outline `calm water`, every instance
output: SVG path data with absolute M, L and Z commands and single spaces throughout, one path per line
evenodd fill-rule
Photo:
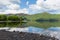
M 16 31 L 22 32 L 20 31 L 24 32 L 28 32 L 33 33 L 42 34 L 48 36 L 55 37 L 59 39 L 60 40 L 60 27 L 51 27 L 47 29 L 34 27 L 33 26 L 29 26 L 29 27 L 20 28 L 14 27 L 1 27 L 0 30 L 4 30 L 9 31 L 11 32 Z
M 60 22 L 39 22 L 31 21 L 26 23 L 14 22 L 0 22 L 0 27 L 27 27 L 31 26 L 41 28 L 45 28 L 56 27 L 60 27 Z
M 45 35 L 53 37 L 53 36 L 59 39 L 60 40 L 60 22 L 36 22 L 32 21 L 34 22 L 31 21 L 30 22 L 24 23 L 21 24 L 17 22 L 18 23 L 10 23 L 12 22 L 8 23 L 1 23 L 0 21 L 0 30 L 6 29 L 4 30 L 8 31 L 12 31 L 10 32 L 17 31 L 22 32 L 20 31 L 25 32 L 36 33 Z

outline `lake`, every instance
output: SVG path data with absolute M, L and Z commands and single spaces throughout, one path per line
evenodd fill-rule
M 33 21 L 29 21 L 26 23 L 14 22 L 0 22 L 0 27 L 27 27 L 32 26 L 40 28 L 46 28 L 44 29 L 51 27 L 60 27 L 60 21 L 58 22 L 39 22 Z
M 22 32 L 20 31 L 24 32 L 28 32 L 33 33 L 42 34 L 48 36 L 55 37 L 59 39 L 60 40 L 60 22 L 39 22 L 31 21 L 29 22 L 20 24 L 19 22 L 0 22 L 0 30 L 4 30 L 5 29 L 7 31 L 12 31 L 10 32 L 17 31 Z
M 47 29 L 34 27 L 32 26 L 28 27 L 21 28 L 15 27 L 1 27 L 0 30 L 4 30 L 12 32 L 14 31 L 25 32 L 34 33 L 42 35 L 41 34 L 48 36 L 54 37 L 60 40 L 60 27 L 51 27 Z

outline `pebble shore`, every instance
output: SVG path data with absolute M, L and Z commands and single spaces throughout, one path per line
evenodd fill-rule
M 33 33 L 21 32 L 14 32 L 16 31 L 11 32 L 3 30 L 0 30 L 0 40 L 60 40 L 55 38 L 55 37 L 46 36 Z

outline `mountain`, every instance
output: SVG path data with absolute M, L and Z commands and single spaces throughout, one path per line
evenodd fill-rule
M 9 15 L 13 15 L 22 16 L 27 16 L 29 14 L 19 13 L 14 14 L 10 13 L 11 14 L 5 14 L 9 16 Z
M 26 16 L 26 18 L 33 21 L 33 20 L 42 19 L 56 19 L 60 20 L 60 14 L 52 14 L 45 12 L 41 13 L 39 13 L 32 15 Z

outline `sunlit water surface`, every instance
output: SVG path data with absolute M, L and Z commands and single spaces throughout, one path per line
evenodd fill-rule
M 11 27 L 13 28 L 8 27 L 0 28 L 0 30 L 4 30 L 12 32 L 15 31 L 24 32 L 28 32 L 33 33 L 42 34 L 48 36 L 55 37 L 59 39 L 60 40 L 60 27 L 51 27 L 47 29 L 40 28 L 29 26 L 31 27 L 19 28 L 15 28 Z

